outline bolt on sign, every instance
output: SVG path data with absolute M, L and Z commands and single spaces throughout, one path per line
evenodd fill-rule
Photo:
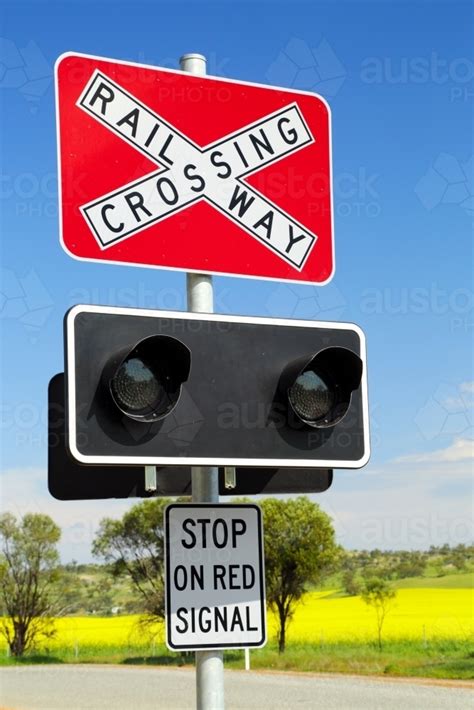
M 252 504 L 170 504 L 165 510 L 166 604 L 166 640 L 170 650 L 194 650 L 259 647 L 266 643 L 266 617 L 261 510 Z
M 75 258 L 97 261 L 322 284 L 330 280 L 334 271 L 332 208 L 330 110 L 324 100 L 316 94 L 211 77 L 76 54 L 64 54 L 56 62 L 56 86 L 61 226 L 61 242 L 66 251 Z

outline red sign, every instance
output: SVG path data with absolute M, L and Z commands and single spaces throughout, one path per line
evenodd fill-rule
M 312 283 L 326 283 L 334 272 L 331 184 L 330 110 L 324 100 L 315 94 L 208 77 L 76 54 L 64 54 L 56 63 L 56 82 L 60 186 L 61 244 L 76 259 Z

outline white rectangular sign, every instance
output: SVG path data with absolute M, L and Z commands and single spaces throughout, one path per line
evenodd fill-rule
M 166 599 L 166 634 L 168 647 L 173 650 L 191 650 L 260 647 L 266 643 L 266 615 L 261 511 L 258 506 L 251 504 L 170 504 L 165 511 Z

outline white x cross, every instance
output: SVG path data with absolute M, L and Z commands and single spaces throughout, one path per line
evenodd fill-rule
M 249 174 L 315 142 L 296 103 L 291 104 L 204 147 L 199 146 L 160 116 L 98 70 L 91 77 L 76 104 L 160 166 L 151 173 L 84 205 L 80 209 L 102 250 L 189 206 L 199 200 L 204 199 L 297 269 L 301 270 L 318 237 L 244 180 Z

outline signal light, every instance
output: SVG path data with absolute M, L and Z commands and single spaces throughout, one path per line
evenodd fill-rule
M 369 459 L 367 383 L 364 334 L 353 324 L 228 316 L 92 306 L 76 306 L 66 315 L 67 444 L 73 458 L 81 464 L 93 465 L 218 466 L 282 468 L 359 468 Z
M 114 355 L 104 370 L 104 378 L 114 403 L 123 414 L 136 421 L 147 422 L 155 422 L 165 417 L 173 411 L 179 399 L 182 384 L 188 379 L 191 362 L 191 354 L 188 348 L 176 338 L 158 335 L 145 338 L 132 347 Z
M 341 347 L 329 347 L 320 351 L 309 359 L 303 358 L 289 365 L 283 373 L 281 386 L 286 392 L 288 402 L 298 421 L 312 428 L 324 428 L 333 427 L 342 420 L 349 410 L 352 392 L 360 386 L 363 369 L 362 359 L 349 349 Z

